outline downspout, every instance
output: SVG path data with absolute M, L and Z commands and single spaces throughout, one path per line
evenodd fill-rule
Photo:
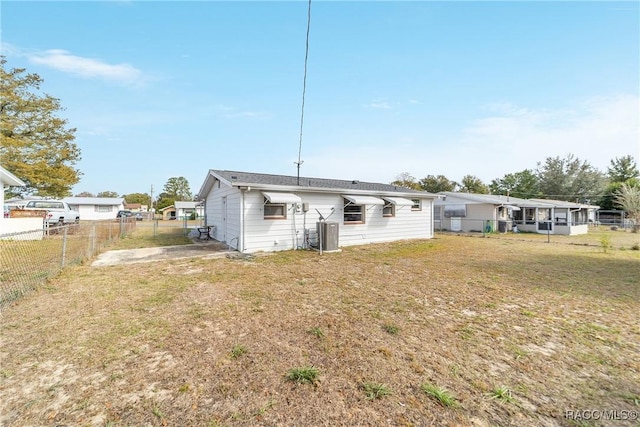
M 298 233 L 296 225 L 296 211 L 297 211 L 295 202 L 292 204 L 292 208 L 293 224 L 292 222 L 293 230 L 293 246 L 292 250 L 297 250 L 298 248 Z
M 245 240 L 245 189 L 241 188 L 241 204 L 240 227 L 240 237 L 238 243 L 238 251 L 243 254 L 244 250 Z M 250 192 L 250 186 L 246 190 Z

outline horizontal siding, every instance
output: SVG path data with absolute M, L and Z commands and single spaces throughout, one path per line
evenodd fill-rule
M 217 182 L 206 196 L 205 211 L 206 225 L 215 227 L 212 233 L 212 237 L 220 241 L 228 243 L 232 247 L 237 249 L 239 243 L 241 227 L 240 226 L 240 199 L 241 195 L 239 190 L 230 186 L 222 185 L 219 188 Z M 227 197 L 227 216 L 226 225 L 223 220 L 223 197 Z
M 272 251 L 294 249 L 303 246 L 304 231 L 305 227 L 315 226 L 311 219 L 310 213 L 295 212 L 292 204 L 287 204 L 287 219 L 264 219 L 264 197 L 260 191 L 245 192 L 245 252 Z M 317 212 L 315 218 L 317 219 Z
M 364 224 L 350 225 L 343 225 L 343 200 L 341 196 L 321 193 L 297 193 L 304 203 L 309 203 L 309 211 L 305 213 L 295 213 L 293 205 L 288 204 L 287 219 L 264 219 L 263 197 L 260 191 L 245 192 L 245 251 L 250 252 L 294 249 L 303 246 L 305 229 L 311 230 L 312 242 L 315 243 L 315 233 L 316 223 L 321 213 L 328 221 L 339 223 L 339 245 L 343 246 L 419 238 L 433 238 L 431 218 L 432 204 L 431 200 L 423 200 L 423 207 L 421 211 L 412 211 L 410 206 L 396 208 L 396 216 L 388 218 L 382 217 L 382 206 L 369 206 L 366 211 Z

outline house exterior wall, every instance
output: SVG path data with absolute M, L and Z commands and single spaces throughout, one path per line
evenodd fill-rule
M 495 205 L 491 204 L 465 203 L 464 202 L 455 204 L 464 204 L 466 207 L 466 217 L 460 217 L 460 225 L 461 229 L 456 231 L 467 232 L 481 232 L 486 231 L 485 229 L 487 221 L 490 221 L 492 229 L 494 228 L 497 220 L 507 218 L 498 218 L 497 209 Z M 438 230 L 451 230 L 451 218 L 446 218 L 444 212 L 445 205 L 441 204 L 439 206 L 441 210 L 441 218 Z
M 177 208 L 176 213 L 176 218 L 183 220 L 185 217 L 190 220 L 194 212 L 196 216 L 196 219 L 202 217 L 203 215 L 203 208 L 202 206 L 198 206 L 194 208 Z
M 238 250 L 241 239 L 241 212 L 240 208 L 242 195 L 240 189 L 216 182 L 207 195 L 204 207 L 205 213 L 205 225 L 216 227 L 211 231 L 211 236 L 215 239 L 226 243 L 231 247 Z M 224 213 L 226 209 L 226 221 Z
M 496 206 L 492 204 L 467 204 L 467 214 L 466 218 L 463 218 L 462 225 L 463 231 L 470 231 L 481 232 L 486 231 L 487 221 L 491 221 L 490 225 L 492 232 L 495 227 L 495 222 L 497 219 Z
M 411 206 L 395 207 L 395 217 L 383 217 L 382 213 L 383 207 L 378 205 L 374 206 L 366 206 L 365 217 L 365 224 L 344 224 L 343 219 L 344 214 L 342 201 L 342 197 L 338 195 L 338 202 L 335 215 L 339 215 L 336 220 L 339 224 L 339 240 L 341 246 L 357 245 L 362 244 L 421 238 L 425 239 L 433 237 L 433 223 L 432 219 L 433 203 L 431 199 L 422 199 L 422 208 L 418 211 L 411 210 Z
M 121 203 L 120 205 L 86 205 L 70 204 L 71 208 L 78 211 L 80 214 L 80 220 L 96 220 L 115 219 L 118 211 L 124 209 L 124 204 Z
M 367 206 L 365 212 L 365 220 L 363 224 L 344 224 L 343 218 L 344 200 L 341 194 L 314 192 L 297 192 L 303 203 L 308 203 L 309 209 L 306 213 L 289 202 L 286 207 L 286 218 L 278 219 L 264 219 L 264 197 L 261 191 L 255 189 L 247 191 L 216 183 L 208 193 L 205 204 L 206 224 L 216 227 L 211 233 L 215 239 L 226 242 L 231 247 L 247 253 L 262 251 L 272 251 L 287 250 L 305 247 L 305 236 L 309 236 L 309 243 L 317 244 L 316 225 L 319 219 L 318 211 L 330 222 L 337 222 L 339 226 L 339 245 L 344 246 L 409 239 L 433 237 L 432 208 L 432 199 L 422 199 L 422 209 L 414 212 L 410 206 L 401 207 L 397 205 L 394 217 L 382 217 L 382 206 Z M 226 196 L 226 222 L 223 213 Z

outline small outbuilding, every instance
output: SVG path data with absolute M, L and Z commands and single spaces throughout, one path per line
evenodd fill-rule
M 387 184 L 366 182 L 354 180 L 340 180 L 218 170 L 209 170 L 196 198 L 204 203 L 205 226 L 210 227 L 210 236 L 242 252 L 272 251 L 313 248 L 336 249 L 340 246 L 344 246 L 409 239 L 427 239 L 433 237 L 433 202 L 437 195 Z

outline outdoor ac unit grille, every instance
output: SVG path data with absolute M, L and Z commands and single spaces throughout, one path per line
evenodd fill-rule
M 339 244 L 339 224 L 336 222 L 317 222 L 316 230 L 318 234 L 318 239 L 322 249 L 328 251 L 334 250 L 338 250 Z

